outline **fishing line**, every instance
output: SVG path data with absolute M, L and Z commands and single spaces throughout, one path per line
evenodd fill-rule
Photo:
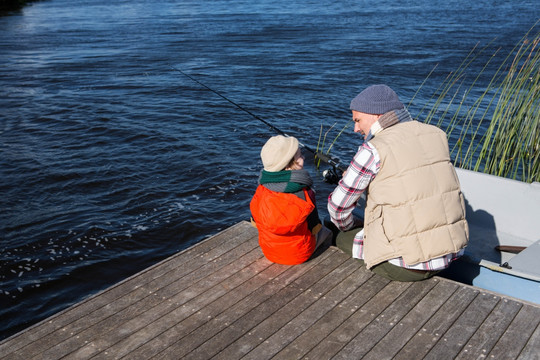
M 183 71 L 170 65 L 172 69 L 177 71 L 190 79 L 198 84 L 222 98 L 253 117 L 258 120 L 262 122 L 273 130 L 279 134 L 288 137 L 290 136 L 284 132 L 270 123 L 261 118 L 230 99 L 223 95 L 219 92 L 211 88 L 190 75 Z M 298 142 L 302 147 L 314 154 L 317 152 L 305 145 Z
M 326 171 L 322 173 L 325 181 L 334 182 L 336 176 L 341 178 L 341 173 L 345 171 L 347 168 L 340 164 L 340 160 L 329 155 L 315 150 L 299 141 L 299 146 L 300 146 L 313 154 L 317 158 L 333 167 L 333 173 L 331 174 Z M 279 134 L 290 138 L 290 136 L 270 123 L 228 98 L 216 90 L 213 89 L 208 86 L 187 73 L 169 64 L 170 68 L 178 72 L 208 90 L 212 92 L 233 105 L 266 125 Z M 330 179 L 331 175 L 334 178 Z M 328 175 L 323 174 L 327 172 Z

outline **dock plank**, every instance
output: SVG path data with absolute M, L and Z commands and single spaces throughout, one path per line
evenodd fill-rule
M 358 282 L 362 283 L 370 277 L 365 271 L 358 269 L 342 280 L 325 294 L 321 292 L 312 295 L 315 300 L 311 305 L 295 317 L 290 319 L 287 323 L 261 343 L 243 358 L 247 360 L 258 359 L 270 359 L 282 349 L 298 337 L 314 323 L 335 306 L 340 303 L 347 297 L 357 288 Z
M 363 306 L 359 310 L 355 312 L 322 342 L 320 343 L 305 356 L 311 359 L 332 359 L 344 347 L 359 333 L 390 306 L 398 298 L 400 294 L 407 290 L 411 285 L 410 283 L 392 282 L 388 282 L 385 287 L 376 294 Z M 373 281 L 380 281 L 381 278 L 377 276 L 372 276 Z
M 0 343 L 0 359 L 147 359 L 348 359 L 407 359 L 472 358 L 538 359 L 540 339 L 540 306 L 436 277 L 419 283 L 393 282 L 373 274 L 335 247 L 324 247 L 308 262 L 295 266 L 273 264 L 264 258 L 257 242 L 257 231 L 247 222 L 241 222 L 177 254 L 5 340 Z
M 221 330 L 190 353 L 186 355 L 186 358 L 197 359 L 204 359 L 212 357 L 223 350 L 233 342 L 246 334 L 259 324 L 295 298 L 319 280 L 319 276 L 329 272 L 342 263 L 331 257 L 336 253 L 336 249 L 327 251 L 324 255 L 306 263 L 298 266 L 293 267 L 283 275 L 288 275 L 287 279 L 271 284 L 268 294 L 255 303 L 256 306 L 246 308 L 250 311 L 240 313 L 236 320 Z M 314 269 L 315 263 L 322 269 Z M 345 258 L 341 258 L 340 261 L 345 261 Z
M 316 281 L 314 284 L 308 287 L 300 285 L 299 292 L 296 296 L 254 327 L 246 334 L 231 344 L 221 352 L 214 357 L 217 359 L 227 359 L 243 357 L 266 340 L 315 302 L 347 276 L 349 273 L 339 268 L 335 270 L 336 259 L 341 263 L 346 259 L 335 252 L 319 265 L 315 267 L 310 277 Z M 334 270 L 327 275 L 321 277 L 321 271 L 325 273 L 330 265 Z
M 460 286 L 451 296 L 428 321 L 406 344 L 395 357 L 395 359 L 421 359 L 429 352 L 447 330 L 453 325 L 456 320 L 476 297 L 479 292 L 466 287 Z
M 269 304 L 283 304 L 285 300 L 291 301 L 301 290 L 297 287 L 298 283 L 290 285 L 296 291 L 287 291 L 284 285 L 281 281 L 270 283 L 263 291 L 258 292 L 247 298 L 236 306 L 229 309 L 218 316 L 212 327 L 208 327 L 202 333 L 207 336 L 201 337 L 201 331 L 190 334 L 188 343 L 191 347 L 186 347 L 185 344 L 175 344 L 175 347 L 167 350 L 162 356 L 172 351 L 183 356 L 187 359 L 208 358 L 224 348 L 232 340 L 231 336 L 239 337 L 239 334 L 235 335 L 222 325 L 224 323 L 230 325 L 230 329 L 237 329 L 245 331 L 252 328 L 261 321 L 254 321 L 254 320 L 269 316 L 276 307 Z M 280 297 L 279 301 L 272 298 L 275 296 Z M 295 274 L 298 276 L 305 272 Z M 333 270 L 329 266 L 328 271 Z M 224 345 L 216 345 L 220 343 Z
M 342 349 L 336 355 L 333 359 L 350 359 L 354 357 L 363 358 L 367 352 L 371 350 L 375 344 L 382 340 L 411 309 L 437 284 L 434 281 L 424 282 L 414 282 L 411 286 L 401 293 L 399 297 L 388 306 L 380 315 L 375 318 L 361 331 Z
M 107 349 L 111 352 L 122 355 L 134 346 L 139 346 L 146 339 L 153 339 L 166 333 L 178 323 L 201 313 L 202 309 L 207 305 L 227 294 L 233 294 L 235 289 L 248 281 L 257 274 L 263 274 L 279 268 L 266 261 L 259 261 L 252 263 L 244 269 L 238 269 L 237 276 L 231 276 L 225 279 L 227 272 L 219 271 L 219 276 L 210 277 L 181 292 L 166 301 L 166 297 L 156 306 L 146 306 L 146 311 L 139 316 L 135 317 L 130 316 L 128 321 L 115 322 L 115 326 L 109 333 L 107 337 L 100 337 L 81 348 L 72 355 L 84 358 L 92 356 L 98 352 Z M 224 279 L 220 282 L 212 281 L 206 281 L 212 278 Z M 119 341 L 125 339 L 127 335 L 131 335 L 125 340 L 116 346 Z M 96 335 L 92 334 L 92 338 L 96 338 Z M 96 327 L 95 331 L 100 330 Z
M 517 360 L 526 360 L 524 359 L 531 360 L 529 359 L 540 360 L 540 325 L 538 325 L 524 348 L 519 355 Z
M 510 324 L 522 306 L 520 303 L 506 299 L 505 299 L 498 302 L 496 306 L 491 312 L 486 320 L 482 324 L 480 328 L 474 334 L 458 355 L 456 359 L 475 359 L 485 357 L 493 348 L 498 340 L 503 335 L 504 331 Z
M 411 339 L 441 307 L 458 287 L 456 283 L 441 281 L 433 288 L 411 309 L 407 315 L 403 317 L 395 327 L 364 356 L 364 359 L 375 359 L 375 360 L 392 358 L 401 351 L 401 350 Z
M 258 290 L 260 286 L 272 280 L 281 273 L 287 269 L 283 266 L 274 264 L 260 273 L 241 284 L 241 289 L 233 288 L 226 293 L 217 292 L 219 296 L 211 297 L 215 300 L 201 308 L 196 312 L 184 319 L 178 316 L 170 316 L 171 320 L 167 322 L 170 326 L 164 331 L 154 338 L 160 341 L 160 348 L 150 342 L 146 352 L 140 350 L 136 353 L 141 354 L 141 358 L 149 358 L 154 356 L 160 352 L 164 347 L 168 348 L 180 341 L 186 347 L 191 346 L 185 339 L 186 336 L 194 332 L 198 332 L 197 330 L 211 319 L 217 316 L 225 309 L 232 307 L 241 299 Z M 122 343 L 118 350 L 127 350 Z M 153 331 L 154 327 L 151 328 L 146 331 Z M 141 341 L 134 341 L 134 343 L 141 343 Z M 242 281 L 245 279 L 239 279 L 236 281 Z M 147 336 L 145 332 L 141 335 Z M 124 353 L 120 352 L 121 356 Z
M 335 306 L 303 333 L 272 358 L 285 360 L 290 359 L 299 359 L 303 357 L 318 344 L 324 341 L 339 326 L 364 304 L 368 301 L 388 283 L 383 278 L 370 276 L 366 281 L 344 300 Z M 367 271 L 363 274 L 371 275 Z
M 488 358 L 496 359 L 501 358 L 509 358 L 507 359 L 519 358 L 521 353 L 527 348 L 527 343 L 538 343 L 538 336 L 539 332 L 536 329 L 538 328 L 540 321 L 540 315 L 537 307 L 523 306 L 518 313 L 499 340 L 493 350 L 489 353 Z M 537 347 L 534 357 L 539 358 L 539 352 Z
M 446 356 L 450 358 L 455 358 L 465 346 L 466 344 L 500 300 L 500 298 L 490 294 L 484 293 L 480 293 L 460 316 L 452 326 L 441 338 L 437 343 L 430 351 L 424 359 L 440 359 Z
M 83 351 L 82 347 L 87 350 L 91 348 L 93 352 L 105 348 L 120 336 L 126 336 L 170 310 L 181 306 L 194 297 L 198 296 L 225 279 L 227 275 L 237 273 L 239 264 L 247 262 L 257 267 L 270 266 L 269 262 L 256 261 L 261 256 L 251 243 L 247 242 L 245 237 L 244 242 L 235 248 L 229 249 L 236 243 L 232 242 L 225 248 L 231 250 L 224 254 L 220 251 L 216 254 L 213 248 L 205 257 L 209 261 L 197 262 L 205 265 L 190 267 L 183 263 L 177 269 L 185 268 L 187 274 L 178 273 L 172 274 L 166 273 L 155 279 L 147 286 L 142 285 L 133 297 L 134 292 L 127 295 L 128 299 L 120 306 L 114 301 L 89 316 L 90 321 L 78 320 L 69 326 L 62 332 L 55 332 L 58 336 L 54 338 L 50 336 L 36 343 L 37 347 L 24 349 L 27 355 L 39 354 L 43 353 L 50 357 L 64 356 L 76 350 Z M 50 342 L 58 344 L 45 351 L 40 346 L 44 343 L 46 347 Z M 71 329 L 80 323 L 84 324 L 82 331 L 77 332 Z M 76 335 L 63 340 L 67 330 Z M 249 250 L 253 251 L 252 256 L 238 257 Z M 208 276 L 214 272 L 216 276 Z M 189 286 L 189 291 L 183 291 Z M 145 281 L 143 276 L 141 282 Z M 120 335 L 113 334 L 114 331 Z M 223 268 L 218 267 L 227 265 Z
M 17 341 L 11 341 L 8 348 L 4 342 L 0 343 L 0 356 L 10 353 L 12 357 L 16 355 L 15 351 L 22 349 L 25 359 L 42 352 L 52 344 L 57 344 L 61 341 L 74 337 L 90 326 L 110 316 L 121 309 L 126 308 L 141 298 L 148 296 L 153 287 L 145 288 L 146 283 L 156 279 L 168 279 L 172 282 L 178 279 L 178 271 L 182 274 L 195 272 L 198 268 L 214 261 L 222 261 L 227 259 L 221 257 L 235 247 L 253 238 L 253 233 L 245 232 L 245 227 L 240 223 L 219 233 L 216 238 L 223 237 L 228 239 L 228 243 L 220 245 L 217 241 L 204 241 L 199 244 L 161 262 L 100 293 L 65 310 L 46 320 L 50 324 L 46 326 L 34 326 L 11 338 L 18 337 Z M 255 249 L 256 244 L 247 244 Z M 203 256 L 207 261 L 201 261 Z M 229 260 L 234 262 L 234 256 Z M 85 314 L 84 319 L 80 314 Z

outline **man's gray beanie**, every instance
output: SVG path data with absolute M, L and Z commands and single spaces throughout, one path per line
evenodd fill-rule
M 373 85 L 360 92 L 351 102 L 350 109 L 364 113 L 371 114 L 384 114 L 390 111 L 395 110 L 403 109 L 404 107 L 397 95 L 391 88 L 385 85 Z

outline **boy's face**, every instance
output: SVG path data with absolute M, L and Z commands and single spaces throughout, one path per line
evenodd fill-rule
M 295 154 L 293 158 L 294 160 L 294 164 L 288 169 L 291 170 L 298 170 L 303 169 L 304 165 L 304 159 L 305 159 L 302 153 L 300 147 Z

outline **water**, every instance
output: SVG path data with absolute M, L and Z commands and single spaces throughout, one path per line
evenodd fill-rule
M 418 110 L 445 77 L 477 43 L 490 43 L 507 53 L 540 17 L 537 1 L 382 1 L 378 2 L 313 0 L 296 1 L 280 0 L 177 1 L 157 0 L 103 1 L 48 0 L 25 7 L 23 11 L 0 18 L 0 262 L 0 338 L 4 338 L 139 271 L 211 235 L 249 217 L 249 201 L 255 189 L 260 167 L 259 152 L 266 139 L 274 134 L 269 128 L 170 68 L 171 64 L 185 71 L 306 144 L 316 146 L 321 126 L 341 128 L 349 119 L 348 103 L 360 90 L 373 83 L 388 83 L 407 103 L 434 65 L 440 64 L 410 108 Z M 360 136 L 347 132 L 334 147 L 332 152 L 348 162 L 360 142 Z M 320 212 L 324 217 L 326 198 L 332 187 L 322 182 L 308 155 L 307 167 L 316 179 Z

